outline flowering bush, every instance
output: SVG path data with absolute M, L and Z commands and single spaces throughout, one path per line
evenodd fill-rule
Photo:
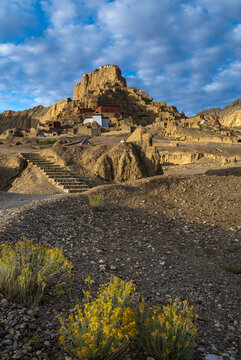
M 61 325 L 59 341 L 64 345 L 66 351 L 80 359 L 117 359 L 127 349 L 136 334 L 135 312 L 132 305 L 137 303 L 135 294 L 136 288 L 132 282 L 126 282 L 116 277 L 112 277 L 110 283 L 105 285 L 100 286 L 96 300 L 86 302 L 75 307 L 75 313 L 72 313 L 67 320 L 60 318 Z M 90 294 L 87 292 L 87 299 L 90 299 Z
M 193 322 L 197 315 L 193 311 L 193 306 L 189 307 L 187 301 L 179 302 L 174 302 L 170 301 L 170 304 L 166 306 L 156 306 L 151 309 L 145 304 L 141 302 L 137 315 L 138 339 L 141 346 L 142 346 L 147 350 L 150 355 L 159 360 L 187 360 L 192 359 L 192 344 L 193 340 L 197 335 L 197 329 Z
M 61 250 L 49 248 L 43 245 L 37 245 L 26 239 L 26 240 L 17 242 L 15 246 L 5 243 L 0 246 L 0 291 L 4 293 L 6 297 L 14 299 L 21 302 L 35 306 L 39 303 L 46 289 L 56 286 L 64 285 L 63 283 L 72 280 L 72 264 L 64 256 Z

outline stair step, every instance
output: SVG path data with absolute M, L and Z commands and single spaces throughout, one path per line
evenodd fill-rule
M 82 189 L 78 190 L 70 189 L 66 192 L 70 193 L 77 193 L 89 190 L 89 188 L 85 188 L 87 189 Z
M 46 165 L 43 165 L 39 164 L 41 165 L 36 165 L 34 166 L 40 167 L 40 166 L 45 169 L 48 170 L 62 170 L 67 171 L 66 169 L 58 166 L 52 165 L 50 166 L 49 164 L 45 166 Z
M 55 166 L 55 164 L 53 163 L 42 161 L 29 160 L 32 162 L 36 165 L 38 165 L 45 166 L 43 165 L 49 166 L 53 166 L 51 165 Z
M 49 178 L 50 181 L 63 190 L 68 193 L 78 193 L 89 190 L 89 187 L 85 183 L 81 177 L 71 171 L 67 170 L 62 167 L 42 158 L 38 154 L 25 153 L 20 154 L 29 162 L 33 164 L 38 168 L 44 171 L 45 175 Z
M 84 185 L 86 186 L 86 184 L 85 184 L 81 181 L 54 181 L 55 184 L 60 185 L 68 186 L 75 185 L 80 185 L 80 186 Z
M 83 186 L 79 185 L 75 185 L 77 186 L 71 185 L 69 185 L 67 186 L 68 185 L 58 186 L 64 189 L 80 189 L 87 188 L 85 184 L 81 185 Z
M 50 171 L 52 172 L 48 171 L 45 171 L 44 169 L 42 170 L 46 173 L 45 174 L 52 176 L 51 175 L 55 176 L 54 175 L 58 176 L 59 175 L 72 175 L 67 172 L 60 171 L 58 172 Z

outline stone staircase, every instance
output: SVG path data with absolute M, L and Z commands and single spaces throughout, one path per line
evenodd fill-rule
M 49 181 L 50 181 L 57 187 L 68 193 L 80 193 L 89 189 L 89 187 L 84 181 L 81 177 L 74 173 L 41 157 L 38 153 L 21 153 L 22 157 L 30 163 L 31 163 L 39 169 L 43 171 L 46 176 L 47 176 Z

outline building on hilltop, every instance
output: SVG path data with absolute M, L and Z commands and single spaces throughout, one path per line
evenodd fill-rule
M 120 113 L 120 106 L 106 105 L 101 105 L 97 107 L 95 111 L 97 112 L 95 113 Z

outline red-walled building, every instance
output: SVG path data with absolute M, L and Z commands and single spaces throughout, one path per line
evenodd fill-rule
M 98 107 L 97 107 L 95 111 L 97 113 L 119 113 L 120 111 L 120 107 L 118 106 L 106 105 L 102 105 Z
M 78 110 L 77 114 L 82 114 L 92 112 L 93 110 L 89 108 L 82 108 Z
M 61 127 L 61 122 L 57 121 L 53 121 L 55 122 L 49 123 L 49 128 L 56 129 L 60 129 Z

